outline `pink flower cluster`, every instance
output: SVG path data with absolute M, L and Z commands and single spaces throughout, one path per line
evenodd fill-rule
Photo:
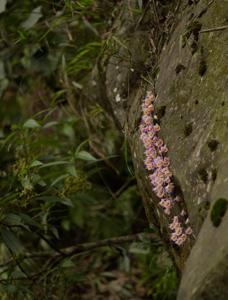
M 173 175 L 169 168 L 170 164 L 170 160 L 167 156 L 168 149 L 163 140 L 157 136 L 161 126 L 153 121 L 154 107 L 153 103 L 155 99 L 153 94 L 148 94 L 144 101 L 142 105 L 143 114 L 140 126 L 140 137 L 142 141 L 145 148 L 145 161 L 144 159 L 145 168 L 150 172 L 149 177 L 152 187 L 153 191 L 157 196 L 160 200 L 159 205 L 163 208 L 166 215 L 171 215 L 171 210 L 176 202 L 182 202 L 180 196 L 175 197 L 174 192 L 175 186 L 173 180 Z M 175 216 L 172 223 L 170 225 L 170 229 L 173 231 L 171 235 L 171 240 L 178 245 L 183 244 L 187 238 L 192 232 L 190 226 L 188 229 L 184 230 L 179 221 L 177 216 Z M 182 210 L 181 216 L 183 219 L 185 214 Z
M 179 216 L 174 216 L 173 219 L 172 223 L 169 226 L 169 228 L 173 231 L 171 235 L 171 240 L 177 244 L 177 245 L 181 245 L 187 240 L 187 236 L 192 234 L 193 232 L 191 228 L 192 227 L 189 227 L 184 231 L 180 221 L 178 217 Z M 188 223 L 188 218 L 185 223 L 185 224 Z

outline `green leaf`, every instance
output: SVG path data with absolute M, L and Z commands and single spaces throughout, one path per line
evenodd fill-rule
M 10 225 L 17 225 L 15 224 L 19 225 L 21 224 L 21 220 L 20 216 L 13 213 L 8 213 L 10 214 L 5 215 L 4 220 L 4 222 Z
M 56 238 L 59 239 L 60 239 L 58 230 L 56 229 L 58 228 L 53 227 L 52 226 L 51 231 Z
M 47 123 L 42 127 L 44 128 L 48 128 L 58 125 L 59 122 L 55 121 L 52 121 Z
M 67 206 L 73 207 L 74 206 L 71 200 L 70 199 L 65 197 L 63 200 L 62 198 L 55 196 L 40 196 L 42 197 L 37 197 L 38 200 L 42 200 L 46 202 L 52 203 L 56 204 L 54 203 L 61 203 Z
M 62 220 L 61 224 L 64 230 L 69 231 L 70 230 L 70 226 L 71 222 L 67 219 L 63 219 L 65 220 Z
M 87 161 L 97 161 L 97 159 L 92 155 L 88 152 L 83 150 L 77 153 L 75 153 L 75 158 L 78 159 L 84 160 Z
M 59 165 L 70 164 L 70 162 L 68 161 L 56 161 L 48 163 L 41 165 L 43 166 L 38 167 L 41 169 L 42 168 L 53 166 Z
M 24 189 L 28 190 L 32 190 L 33 189 L 33 185 L 31 181 L 31 176 L 30 178 L 27 174 L 21 181 L 21 183 Z
M 36 128 L 40 128 L 41 126 L 36 120 L 32 119 L 28 119 L 23 125 L 24 128 L 28 128 L 32 129 Z
M 71 259 L 72 258 L 66 258 L 66 260 L 65 258 L 61 264 L 61 267 L 64 268 L 70 268 L 75 266 L 75 265 Z
M 145 247 L 145 246 L 146 245 L 141 242 L 135 242 L 131 244 L 129 250 L 129 252 L 135 254 L 148 255 L 150 253 L 150 249 L 149 247 Z
M 78 174 L 77 173 L 76 169 L 74 165 L 70 165 L 66 167 L 67 172 L 71 175 L 75 177 L 77 177 Z
M 45 181 L 44 181 L 40 175 L 36 174 L 32 174 L 31 176 L 31 180 L 34 186 L 35 185 L 37 184 L 43 187 L 45 187 L 47 185 Z
M 30 168 L 40 166 L 44 164 L 42 162 L 38 160 L 35 160 L 30 164 Z
M 70 175 L 68 174 L 64 174 L 60 176 L 55 179 L 51 184 L 51 186 L 53 186 L 57 184 L 59 182 L 63 180 Z
M 30 15 L 26 21 L 22 23 L 22 27 L 25 29 L 29 29 L 33 27 L 38 21 L 42 16 L 41 10 L 41 6 L 34 8 Z
M 19 240 L 13 232 L 7 229 L 3 228 L 0 230 L 1 236 L 3 241 L 10 250 L 14 253 L 22 253 L 24 250 L 24 248 Z
M 72 207 L 74 206 L 71 200 L 72 199 L 66 198 L 62 199 L 61 198 L 59 202 L 67 206 Z
M 75 133 L 73 128 L 71 124 L 64 124 L 63 128 L 62 129 L 62 133 L 66 136 L 72 140 L 74 140 L 75 136 Z
M 143 4 L 142 0 L 138 0 L 138 5 L 141 10 L 143 8 Z
M 29 231 L 30 230 L 28 226 L 23 223 L 21 218 L 20 215 L 17 215 L 13 213 L 8 213 L 10 214 L 5 215 L 4 219 L 4 223 L 8 225 L 15 226 L 19 226 L 24 228 Z
M 33 219 L 28 215 L 23 213 L 19 213 L 19 215 L 21 219 L 25 224 L 33 226 L 39 228 L 41 228 L 41 225 Z
M 3 205 L 8 205 L 9 202 L 13 203 L 18 198 L 19 194 L 18 192 L 11 192 L 9 193 L 8 193 L 5 195 L 1 197 L 0 196 L 1 203 L 1 207 L 3 207 Z
M 80 143 L 76 149 L 75 153 L 78 153 L 85 144 L 89 143 L 89 139 L 88 139 L 84 140 L 84 141 Z
M 0 0 L 0 13 L 4 12 L 6 8 L 7 0 Z

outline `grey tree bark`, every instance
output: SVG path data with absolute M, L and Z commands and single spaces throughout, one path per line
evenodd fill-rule
M 228 90 L 227 45 L 228 2 L 226 0 L 174 1 L 145 1 L 144 6 L 140 7 L 143 2 L 133 0 L 121 2 L 119 9 L 120 13 L 116 18 L 97 63 L 88 93 L 99 100 L 102 105 L 112 114 L 120 129 L 129 141 L 135 172 L 148 220 L 158 228 L 162 239 L 182 274 L 182 279 L 179 291 L 178 299 L 228 299 L 228 237 L 227 233 L 228 217 L 226 211 L 228 196 L 228 114 L 227 92 Z M 168 146 L 172 172 L 183 196 L 195 237 L 180 247 L 176 247 L 169 239 L 169 220 L 158 207 L 158 200 L 153 193 L 143 162 L 143 147 L 139 137 L 139 124 L 141 117 L 141 104 L 147 90 L 153 91 L 157 95 L 156 106 L 161 128 L 160 134 Z

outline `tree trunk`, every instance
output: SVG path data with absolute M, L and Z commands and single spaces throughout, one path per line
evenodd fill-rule
M 227 299 L 228 293 L 226 286 L 228 279 L 227 257 L 228 253 L 228 236 L 226 232 L 228 217 L 225 213 L 228 196 L 228 144 L 227 71 L 226 60 L 228 3 L 226 0 L 172 1 L 147 1 L 138 15 L 141 1 L 131 0 L 120 4 L 119 13 L 110 32 L 94 72 L 89 91 L 90 97 L 96 97 L 100 102 L 112 115 L 129 142 L 136 176 L 149 222 L 159 229 L 161 237 L 179 269 L 183 274 L 178 299 Z M 174 214 L 178 214 L 186 207 L 194 235 L 180 247 L 171 242 L 169 225 L 173 216 L 166 216 L 158 204 L 159 200 L 153 192 L 144 165 L 144 149 L 140 139 L 139 126 L 142 114 L 141 105 L 147 91 L 152 91 L 156 96 L 155 109 L 161 128 L 159 134 L 165 142 L 169 150 L 168 155 L 171 160 L 171 167 L 176 185 L 185 202 L 176 206 Z

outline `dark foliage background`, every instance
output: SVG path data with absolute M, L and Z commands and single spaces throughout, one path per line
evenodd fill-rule
M 82 243 L 143 232 L 154 232 L 154 228 L 148 226 L 137 187 L 126 140 L 118 131 L 110 116 L 97 104 L 84 97 L 82 91 L 98 55 L 111 42 L 108 38 L 114 18 L 121 9 L 121 1 L 94 1 L 90 0 L 70 1 L 1 0 L 0 5 L 0 94 L 1 98 L 0 119 L 0 244 L 0 299 L 166 299 L 175 299 L 176 289 L 178 280 L 173 266 L 159 240 L 151 241 L 142 234 L 141 241 L 133 241 L 127 244 L 99 248 L 66 257 L 62 254 L 62 250 Z M 138 0 L 138 10 L 132 13 L 140 14 L 142 2 Z M 55 256 L 61 257 L 57 262 Z

